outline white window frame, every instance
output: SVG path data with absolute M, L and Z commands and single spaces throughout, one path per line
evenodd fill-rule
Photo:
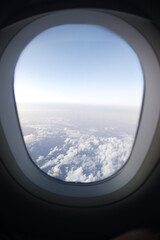
M 36 19 L 32 19 L 19 23 L 19 27 L 15 26 L 10 27 L 1 31 L 2 38 L 7 39 L 7 35 L 9 40 L 7 46 L 3 50 L 0 61 L 0 113 L 1 127 L 7 142 L 6 148 L 11 153 L 9 158 L 5 158 L 5 151 L 1 151 L 4 161 L 10 172 L 14 177 L 22 186 L 33 194 L 48 201 L 54 202 L 67 205 L 90 206 L 98 204 L 104 204 L 116 201 L 125 196 L 124 187 L 131 183 L 143 165 L 145 159 L 149 150 L 159 121 L 160 109 L 160 94 L 160 69 L 157 57 L 152 47 L 143 35 L 134 27 L 119 17 L 113 15 L 113 13 L 108 13 L 98 10 L 72 9 L 74 10 L 65 10 L 48 13 L 38 17 Z M 144 95 L 140 119 L 135 142 L 129 159 L 124 166 L 118 173 L 107 179 L 99 182 L 81 184 L 63 182 L 49 176 L 40 170 L 33 162 L 30 158 L 24 143 L 17 114 L 13 86 L 13 80 L 16 64 L 21 53 L 25 46 L 36 36 L 43 31 L 47 29 L 62 24 L 90 24 L 99 25 L 107 28 L 114 32 L 124 39 L 134 50 L 138 56 L 144 73 Z M 141 19 L 135 20 L 139 23 L 142 22 L 149 25 L 150 23 Z M 136 185 L 131 187 L 127 194 L 134 190 Z M 141 177 L 143 182 L 145 174 Z M 123 19 L 127 18 L 124 14 Z M 120 189 L 124 190 L 119 193 Z M 134 22 L 132 17 L 132 23 Z

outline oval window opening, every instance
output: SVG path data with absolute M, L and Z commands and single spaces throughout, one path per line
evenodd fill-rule
M 68 24 L 54 27 L 42 32 L 38 35 L 25 47 L 20 56 L 17 63 L 14 76 L 14 91 L 20 125 L 26 148 L 33 162 L 44 172 L 50 176 L 66 182 L 70 182 L 89 183 L 99 181 L 110 177 L 119 171 L 126 163 L 131 153 L 138 127 L 143 97 L 144 82 L 142 69 L 138 58 L 135 52 L 126 41 L 108 29 L 98 25 L 82 24 Z

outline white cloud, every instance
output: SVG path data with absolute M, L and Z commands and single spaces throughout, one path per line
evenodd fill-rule
M 52 169 L 47 172 L 48 174 L 49 175 L 55 177 L 57 177 L 62 173 L 61 170 L 57 164 L 56 166 L 51 168 Z
M 81 182 L 91 182 L 101 180 L 110 176 L 120 169 L 127 160 L 131 150 L 133 139 L 131 136 L 126 135 L 120 138 L 116 137 L 110 137 L 106 138 L 102 137 L 97 137 L 93 135 L 87 134 L 82 134 L 79 139 L 79 132 L 77 139 L 74 131 L 74 134 L 70 132 L 72 137 L 68 136 L 64 141 L 64 144 L 61 148 L 60 154 L 53 159 L 44 164 L 41 169 L 44 169 L 50 167 L 47 174 L 61 178 L 66 181 Z M 59 148 L 55 147 L 52 151 L 53 152 Z M 61 168 L 64 172 L 62 173 Z M 73 136 L 74 135 L 74 139 L 72 139 Z
M 35 141 L 36 137 L 34 134 L 31 134 L 24 136 L 24 140 L 26 144 L 31 144 Z
M 91 128 L 90 127 L 89 132 L 93 133 L 97 132 L 97 130 L 93 128 Z
M 44 124 L 35 124 L 34 128 L 35 130 L 34 134 L 29 134 L 23 137 L 29 150 L 32 149 L 35 143 L 50 139 L 54 144 L 56 137 L 61 138 L 59 145 L 55 145 L 48 149 L 48 153 L 42 154 L 35 159 L 35 163 L 42 166 L 39 167 L 49 175 L 60 179 L 65 181 L 82 182 L 92 182 L 101 180 L 106 178 L 110 176 L 120 169 L 128 159 L 131 149 L 133 142 L 133 137 L 127 134 L 121 134 L 114 136 L 110 137 L 106 134 L 111 131 L 115 132 L 110 129 L 105 128 L 105 133 L 99 136 L 98 134 L 98 130 L 91 128 L 85 131 L 73 129 L 74 128 L 64 127 L 64 125 L 55 127 L 52 126 L 48 127 Z
M 44 156 L 39 156 L 36 161 L 39 162 L 43 160 L 44 158 Z
M 51 150 L 48 154 L 48 156 L 54 155 L 52 154 L 58 151 L 59 151 L 58 146 L 56 146 L 52 149 Z
M 68 181 L 70 181 L 75 182 L 80 181 L 82 182 L 86 180 L 86 176 L 83 174 L 83 170 L 82 167 L 76 168 L 78 169 L 72 170 L 75 168 L 71 167 L 73 168 L 69 171 L 68 170 L 67 176 L 65 180 Z

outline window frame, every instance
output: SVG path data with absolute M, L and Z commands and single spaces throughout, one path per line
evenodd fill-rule
M 3 50 L 0 61 L 0 77 L 1 81 L 0 94 L 0 107 L 1 127 L 7 144 L 1 152 L 2 158 L 9 171 L 22 186 L 33 194 L 48 201 L 66 205 L 90 206 L 113 202 L 132 192 L 135 187 L 130 188 L 129 192 L 124 193 L 124 187 L 131 183 L 143 165 L 151 145 L 158 125 L 160 108 L 157 102 L 160 102 L 160 83 L 159 79 L 160 73 L 159 63 L 156 55 L 152 47 L 143 35 L 135 28 L 121 18 L 116 16 L 112 13 L 99 10 L 73 9 L 52 12 L 20 23 L 18 27 L 12 26 L 2 31 L 2 37 L 6 38 L 8 32 L 12 33 L 8 39 L 8 44 Z M 24 143 L 17 114 L 13 88 L 13 77 L 16 64 L 23 48 L 37 35 L 48 28 L 62 24 L 74 24 L 72 23 L 87 24 L 94 24 L 106 27 L 120 36 L 135 50 L 140 60 L 144 75 L 144 92 L 143 105 L 141 110 L 141 114 L 135 142 L 129 159 L 121 170 L 116 174 L 111 177 L 101 181 L 87 184 L 78 184 L 74 183 L 70 184 L 57 180 L 49 176 L 40 170 L 30 159 Z M 145 24 L 151 24 L 141 19 L 135 18 L 139 25 L 141 21 Z M 10 155 L 6 159 L 6 150 Z M 140 181 L 144 181 L 144 178 L 145 172 Z M 123 18 L 128 19 L 124 14 Z

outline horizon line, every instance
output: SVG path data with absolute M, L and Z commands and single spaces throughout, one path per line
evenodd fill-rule
M 54 104 L 55 105 L 79 105 L 94 106 L 101 107 L 116 108 L 130 108 L 137 109 L 142 108 L 142 104 L 141 106 L 135 105 L 124 105 L 108 104 L 92 103 L 82 103 L 66 102 L 19 102 L 15 101 L 15 102 L 17 106 L 20 105 L 33 105 L 31 104 L 37 105 L 35 104 L 40 105 L 48 105 L 46 104 L 50 105 Z

